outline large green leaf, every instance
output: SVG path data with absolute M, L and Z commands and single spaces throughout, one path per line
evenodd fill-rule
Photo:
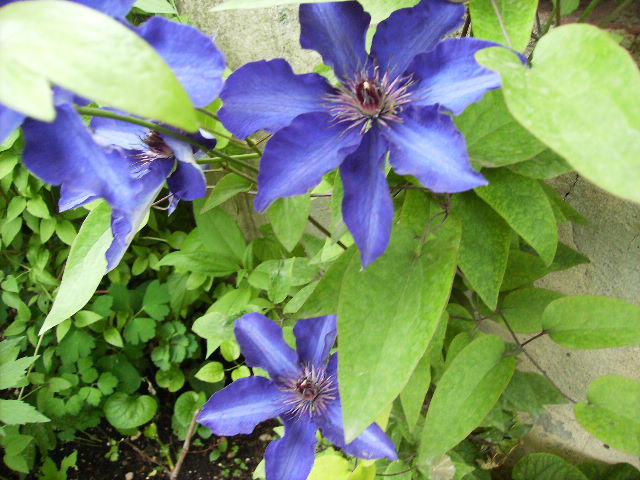
M 148 43 L 122 23 L 102 13 L 75 2 L 63 2 L 48 0 L 37 0 L 26 2 L 17 2 L 4 6 L 0 12 L 2 54 L 0 58 L 0 85 L 0 102 L 18 110 L 25 98 L 23 89 L 6 88 L 11 77 L 17 72 L 27 71 L 88 98 L 142 116 L 162 121 L 189 131 L 195 131 L 198 126 L 194 109 L 188 95 L 166 62 Z M 39 115 L 32 111 L 23 112 L 43 120 L 53 120 L 51 98 L 46 104 L 50 110 L 47 114 Z M 42 86 L 29 91 L 31 95 L 42 96 Z
M 503 80 L 503 91 L 508 108 L 518 121 L 542 141 L 563 157 L 575 170 L 600 187 L 623 198 L 640 202 L 640 163 L 640 74 L 631 56 L 607 32 L 587 24 L 573 24 L 556 28 L 542 38 L 536 47 L 532 67 L 524 66 L 514 54 L 504 49 L 493 48 L 479 52 L 476 57 L 485 65 L 499 72 Z
M 107 399 L 104 405 L 104 412 L 107 419 L 113 426 L 119 429 L 128 429 L 135 428 L 151 420 L 156 413 L 158 405 L 156 399 L 148 395 L 134 396 L 130 396 L 121 392 L 117 392 Z
M 412 432 L 415 429 L 430 385 L 431 379 L 430 352 L 426 352 L 423 356 L 414 370 L 407 384 L 400 394 L 400 400 L 407 424 Z
M 559 456 L 547 453 L 535 453 L 523 457 L 515 466 L 513 472 L 513 480 L 587 480 L 587 477 L 583 474 L 575 467 Z
M 455 123 L 465 136 L 470 157 L 473 162 L 483 167 L 489 167 L 493 168 L 518 163 L 532 158 L 546 149 L 546 146 L 537 139 L 516 121 L 505 105 L 502 91 L 498 90 L 487 93 L 481 102 L 470 105 L 461 115 L 455 118 Z
M 111 224 L 111 209 L 107 203 L 102 203 L 88 214 L 72 244 L 67 261 L 61 283 L 54 301 L 39 333 L 42 334 L 56 326 L 82 309 L 92 297 L 107 270 L 106 252 L 112 242 Z
M 275 234 L 278 239 L 289 252 L 295 247 L 302 236 L 307 225 L 311 202 L 309 195 L 300 195 L 298 196 L 282 198 L 275 201 L 268 210 L 268 216 Z
M 519 51 L 524 51 L 530 41 L 533 25 L 538 4 L 538 0 L 494 0 L 471 0 L 469 4 L 473 27 L 474 36 L 483 39 L 491 40 L 511 47 Z M 502 26 L 506 29 L 506 36 Z
M 517 290 L 506 296 L 501 306 L 502 311 L 506 319 L 514 331 L 518 333 L 536 333 L 542 331 L 542 316 L 545 309 L 551 302 L 565 296 L 561 293 L 549 290 L 537 288 L 524 288 L 526 289 Z
M 503 168 L 496 170 L 487 170 L 483 172 L 489 181 L 488 186 L 478 188 L 474 191 L 486 202 L 530 245 L 534 248 L 547 265 L 551 264 L 554 258 L 558 241 L 557 227 L 555 217 L 548 199 L 543 189 L 537 181 L 529 178 L 523 177 Z
M 636 455 L 640 455 L 640 382 L 632 379 L 619 376 L 604 376 L 596 379 L 590 384 L 588 394 L 588 403 L 578 403 L 575 407 L 575 413 L 578 420 L 585 429 L 614 448 Z
M 640 307 L 619 299 L 596 296 L 573 296 L 559 299 L 550 303 L 544 311 L 543 316 L 543 327 L 554 341 L 568 348 L 593 349 L 626 346 L 640 344 Z
M 362 432 L 401 392 L 427 347 L 448 299 L 455 269 L 460 238 L 460 226 L 456 216 L 450 216 L 441 228 L 429 236 L 421 255 L 417 255 L 421 240 L 408 227 L 396 226 L 387 252 L 363 272 L 358 256 L 353 257 L 344 275 L 338 306 L 340 362 L 339 366 L 340 390 L 344 414 L 346 441 L 350 441 Z
M 20 400 L 10 400 L 0 399 L 0 422 L 10 425 L 20 425 L 28 423 L 39 423 L 51 421 L 51 420 L 39 412 L 32 405 Z
M 511 230 L 504 220 L 474 194 L 467 192 L 453 197 L 453 211 L 461 218 L 462 228 L 459 263 L 461 269 L 472 287 L 492 310 L 496 307 L 498 295 L 503 279 L 507 264 L 511 239 Z
M 236 221 L 225 211 L 218 207 L 201 213 L 203 200 L 194 203 L 194 214 L 198 228 L 199 237 L 205 249 L 217 257 L 222 256 L 242 262 L 246 245 L 246 241 Z
M 464 348 L 453 360 L 438 383 L 427 414 L 418 453 L 418 465 L 427 466 L 430 460 L 443 454 L 460 442 L 479 425 L 496 403 L 509 382 L 515 370 L 517 360 L 512 356 L 505 357 L 506 343 L 498 337 L 491 335 L 481 335 Z

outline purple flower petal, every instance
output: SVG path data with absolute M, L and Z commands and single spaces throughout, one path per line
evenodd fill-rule
M 109 271 L 116 267 L 124 255 L 135 235 L 141 227 L 153 202 L 162 188 L 165 180 L 173 168 L 174 161 L 170 159 L 158 159 L 151 163 L 144 174 L 137 179 L 139 190 L 133 199 L 132 206 L 125 209 L 117 207 L 113 208 L 112 217 L 112 223 L 113 241 L 106 253 Z
M 222 75 L 225 68 L 225 58 L 211 38 L 207 36 L 194 27 L 174 22 L 156 15 L 135 30 L 147 41 L 151 44 L 169 65 L 190 97 L 196 107 L 204 107 L 212 103 L 221 91 L 223 84 Z
M 438 106 L 433 107 L 422 107 L 408 110 L 403 118 L 403 122 L 392 123 L 390 128 L 384 130 L 384 134 L 391 145 L 390 162 L 397 174 L 404 175 L 415 175 L 423 185 L 437 193 L 454 193 L 469 190 L 488 183 L 484 177 L 471 167 L 464 138 L 455 125 L 451 117 L 438 111 Z
M 314 4 L 308 3 L 300 5 L 299 13 L 301 28 L 300 44 L 303 48 L 312 49 L 321 54 L 325 63 L 333 67 L 336 74 L 339 78 L 351 77 L 366 65 L 367 57 L 365 46 L 366 33 L 370 22 L 370 15 L 364 11 L 357 1 L 320 3 Z
M 300 371 L 297 354 L 284 340 L 282 328 L 264 315 L 257 313 L 249 313 L 235 321 L 235 335 L 247 364 L 252 367 L 256 366 L 265 369 L 273 379 L 295 377 Z
M 300 114 L 325 110 L 323 96 L 331 92 L 331 88 L 324 78 L 316 74 L 296 75 L 286 61 L 281 58 L 268 61 L 260 61 L 247 64 L 238 69 L 228 78 L 221 95 L 224 104 L 219 112 L 219 116 L 226 128 L 239 138 L 245 138 L 259 130 L 264 130 L 273 133 L 288 125 Z
M 317 366 L 324 365 L 328 359 L 329 353 L 335 342 L 337 334 L 337 318 L 334 314 L 326 316 L 299 320 L 294 327 L 294 332 L 297 342 L 297 349 L 299 357 L 301 363 L 307 363 Z
M 417 105 L 430 105 L 439 104 L 457 115 L 463 112 L 467 106 L 482 99 L 486 92 L 501 87 L 501 78 L 499 74 L 480 65 L 475 59 L 475 53 L 485 48 L 501 45 L 496 43 L 472 38 L 462 38 L 460 39 L 447 39 L 438 44 L 435 49 L 430 52 L 416 56 L 408 70 L 415 73 L 414 79 L 420 79 L 414 87 L 414 95 L 418 98 Z
M 136 0 L 72 0 L 76 3 L 82 4 L 91 8 L 98 10 L 107 15 L 118 18 L 124 18 L 126 14 L 130 11 Z
M 73 108 L 68 106 L 62 106 L 57 109 L 56 119 L 51 124 L 28 119 L 24 122 L 23 129 L 26 141 L 26 147 L 24 153 L 24 162 L 31 171 L 47 183 L 54 185 L 64 185 L 67 189 L 86 192 L 107 200 L 113 208 L 129 209 L 135 207 L 136 202 L 135 197 L 140 189 L 139 183 L 130 175 L 128 159 L 118 151 L 106 152 L 95 143 L 88 129 Z
M 0 144 L 4 142 L 17 128 L 19 128 L 25 118 L 25 115 L 0 104 Z
M 246 377 L 235 381 L 223 389 L 215 393 L 205 404 L 198 418 L 198 422 L 210 429 L 217 435 L 227 435 L 248 434 L 252 433 L 256 425 L 264 421 L 278 416 L 288 409 L 285 404 L 286 396 L 271 381 L 263 377 Z
M 308 416 L 302 416 L 294 420 L 285 418 L 285 433 L 283 437 L 271 443 L 265 452 L 266 476 L 268 480 L 306 480 L 312 469 L 315 459 L 315 447 L 317 442 L 315 433 L 317 429 Z
M 399 75 L 405 71 L 416 55 L 432 50 L 444 36 L 457 28 L 462 24 L 466 8 L 460 3 L 454 3 L 447 0 L 422 0 L 419 4 L 411 8 L 407 8 L 395 11 L 390 17 L 379 24 L 372 43 L 371 54 L 382 68 Z
M 322 176 L 338 167 L 346 156 L 355 150 L 361 141 L 361 137 L 355 129 L 346 130 L 342 125 L 331 125 L 332 119 L 330 114 L 321 112 L 303 114 L 296 118 L 291 125 L 282 129 L 268 142 L 262 158 L 258 180 L 258 194 L 255 201 L 255 208 L 259 211 L 263 211 L 276 199 L 305 193 L 321 181 Z
M 360 148 L 346 158 L 340 169 L 341 176 L 344 186 L 344 196 L 342 206 L 343 217 L 361 252 L 362 264 L 364 269 L 385 251 L 389 242 L 394 214 L 393 202 L 390 193 L 384 169 L 385 157 L 388 147 L 387 143 L 377 128 L 373 128 L 364 136 Z
M 96 117 L 91 118 L 90 126 L 93 131 L 95 140 L 101 145 L 108 148 L 114 146 L 129 150 L 136 150 L 143 151 L 149 148 L 144 142 L 145 137 L 148 135 L 149 131 L 146 127 L 119 120 L 103 117 Z
M 352 442 L 347 445 L 345 443 L 343 424 L 343 414 L 339 396 L 338 399 L 329 404 L 326 412 L 322 415 L 315 417 L 315 421 L 325 437 L 348 454 L 365 459 L 377 459 L 385 457 L 393 461 L 397 460 L 397 455 L 394 444 L 384 431 L 375 423 L 371 425 L 359 436 Z M 337 355 L 334 354 L 329 361 L 328 373 L 337 377 L 338 360 Z
M 180 200 L 192 201 L 206 196 L 206 179 L 201 167 L 195 162 L 192 145 L 170 136 L 162 134 L 161 136 L 167 144 L 173 151 L 177 161 L 176 170 L 168 177 L 167 182 L 171 191 Z

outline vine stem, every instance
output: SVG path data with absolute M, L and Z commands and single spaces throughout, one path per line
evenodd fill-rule
M 316 220 L 313 216 L 309 215 L 308 219 L 310 223 L 316 227 L 319 230 L 326 236 L 331 239 L 331 232 L 328 231 L 321 223 Z M 342 249 L 346 250 L 349 248 L 339 240 L 336 242 Z
M 43 334 L 39 335 L 38 341 L 35 348 L 33 356 L 37 356 L 44 336 L 44 332 Z M 25 385 L 21 387 L 18 397 L 18 400 L 21 400 L 23 397 L 24 391 L 26 387 L 26 385 Z M 33 369 L 33 367 L 35 363 L 35 361 L 30 365 L 26 374 L 27 378 L 29 376 Z
M 558 385 L 552 380 L 548 374 L 540 365 L 524 348 L 524 344 L 521 344 L 515 332 L 504 315 L 501 311 L 495 312 L 499 315 L 508 330 L 510 335 L 518 346 L 518 348 L 527 358 L 542 375 L 549 380 L 560 393 L 562 395 L 574 405 L 578 402 L 575 400 L 558 387 Z
M 591 2 L 580 16 L 577 21 L 579 23 L 585 22 L 593 11 L 601 1 L 602 0 L 591 0 Z
M 200 408 L 195 411 L 190 423 L 183 445 L 180 455 L 174 467 L 169 476 L 169 480 L 177 480 L 180 470 L 188 453 L 191 443 L 192 438 L 195 432 L 197 418 L 200 413 L 202 409 Z

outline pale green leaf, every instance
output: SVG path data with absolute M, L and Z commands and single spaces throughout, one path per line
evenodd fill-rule
M 87 216 L 72 244 L 69 254 L 60 286 L 52 306 L 40 330 L 41 335 L 81 310 L 92 297 L 107 270 L 106 252 L 112 242 L 111 224 L 111 210 L 107 203 L 102 203 Z
M 439 381 L 428 410 L 418 452 L 418 464 L 426 466 L 432 458 L 439 457 L 461 441 L 478 426 L 493 407 L 508 384 L 515 370 L 516 360 L 514 356 L 505 357 L 506 343 L 498 337 L 491 335 L 481 335 L 464 348 L 453 360 Z
M 538 4 L 538 0 L 471 0 L 469 4 L 473 27 L 473 32 L 475 37 L 497 42 L 513 48 L 518 51 L 524 51 L 530 40 Z M 506 29 L 506 37 L 502 26 Z
M 240 176 L 233 173 L 230 173 L 222 178 L 218 181 L 202 206 L 200 213 L 203 214 L 209 210 L 213 209 L 232 197 L 241 192 L 246 192 L 250 190 L 253 184 L 248 180 Z
M 613 375 L 598 378 L 590 384 L 588 392 L 588 403 L 578 403 L 575 407 L 576 418 L 585 429 L 614 448 L 636 455 L 640 455 L 640 382 L 629 378 Z
M 552 302 L 545 309 L 543 315 L 543 326 L 553 341 L 568 348 L 591 349 L 627 346 L 640 344 L 640 307 L 619 299 L 597 296 L 573 296 L 559 299 Z
M 388 250 L 363 272 L 358 256 L 353 256 L 343 278 L 337 312 L 339 321 L 340 390 L 344 414 L 346 441 L 350 441 L 362 432 L 402 391 L 427 347 L 447 302 L 455 270 L 460 236 L 460 225 L 456 216 L 450 216 L 440 229 L 428 236 L 424 248 L 420 249 L 422 240 L 406 227 L 396 226 Z
M 202 367 L 196 372 L 195 377 L 200 380 L 205 382 L 212 383 L 221 382 L 224 378 L 224 369 L 223 365 L 219 362 L 209 362 Z
M 311 202 L 309 195 L 298 195 L 300 196 L 288 197 L 279 199 L 274 202 L 267 211 L 269 219 L 274 232 L 277 238 L 288 251 L 292 251 L 302 236 L 307 225 Z
M 148 13 L 157 14 L 172 14 L 177 15 L 178 12 L 176 10 L 167 0 L 136 0 L 133 6 Z
M 607 32 L 587 24 L 570 24 L 554 29 L 540 40 L 535 50 L 531 68 L 526 66 L 512 53 L 504 49 L 493 48 L 478 52 L 477 57 L 484 65 L 499 72 L 503 80 L 503 91 L 508 108 L 518 121 L 542 141 L 563 157 L 575 170 L 595 184 L 613 194 L 640 203 L 640 166 L 637 160 L 640 156 L 640 73 L 631 56 Z
M 561 293 L 549 290 L 537 288 L 528 288 L 515 291 L 506 296 L 501 307 L 502 312 L 505 317 L 514 331 L 518 333 L 536 333 L 542 331 L 542 316 L 545 309 L 551 302 L 565 296 Z
M 15 64 L 54 83 L 100 103 L 112 106 L 140 116 L 151 118 L 194 132 L 198 126 L 194 109 L 188 95 L 168 65 L 152 47 L 132 30 L 119 21 L 100 12 L 75 2 L 61 2 L 50 0 L 36 0 L 28 2 L 17 2 L 4 6 L 0 12 L 2 54 L 0 65 Z M 2 86 L 8 81 L 6 73 L 14 76 L 14 69 L 7 73 L 4 67 L 0 69 Z M 1 101 L 8 104 L 2 96 Z
M 318 457 L 314 463 L 313 468 L 307 480 L 346 480 L 351 472 L 350 465 L 348 461 L 342 456 L 335 454 L 329 454 Z

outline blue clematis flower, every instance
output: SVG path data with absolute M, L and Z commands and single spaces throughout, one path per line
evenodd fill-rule
M 280 415 L 285 425 L 284 436 L 268 445 L 265 455 L 267 480 L 306 480 L 315 461 L 316 431 L 321 428 L 324 436 L 347 453 L 365 459 L 377 459 L 385 457 L 391 460 L 398 460 L 393 442 L 375 422 L 352 442 L 345 445 L 342 411 L 338 389 L 337 366 L 337 354 L 329 356 L 337 334 L 336 315 L 300 320 L 293 329 L 297 344 L 297 352 L 287 345 L 280 326 L 259 313 L 249 313 L 235 322 L 235 334 L 248 365 L 265 369 L 271 375 L 271 380 L 257 376 L 239 379 L 212 396 L 204 406 L 198 421 L 218 435 L 250 434 L 258 423 Z
M 258 178 L 259 190 L 255 203 L 257 210 L 264 211 L 275 199 L 305 193 L 320 182 L 323 175 L 339 167 L 345 191 L 342 207 L 344 219 L 361 251 L 362 263 L 366 267 L 385 251 L 389 241 L 394 212 L 384 167 L 387 151 L 391 165 L 399 175 L 415 175 L 424 186 L 437 193 L 453 193 L 472 189 L 487 183 L 484 177 L 473 169 L 469 161 L 465 140 L 454 124 L 451 114 L 458 115 L 470 104 L 480 100 L 487 91 L 501 87 L 500 75 L 477 64 L 474 55 L 477 51 L 497 44 L 472 38 L 440 40 L 462 24 L 465 12 L 464 5 L 443 0 L 423 0 L 414 7 L 399 10 L 379 24 L 369 54 L 364 47 L 370 17 L 356 1 L 300 5 L 301 47 L 317 50 L 334 70 L 341 83 L 335 88 L 318 74 L 295 75 L 285 59 L 249 63 L 231 74 L 221 95 L 224 105 L 218 115 L 230 131 L 242 139 L 262 129 L 275 134 L 265 149 Z
M 166 179 L 175 199 L 193 200 L 206 195 L 206 183 L 201 169 L 194 161 L 195 152 L 190 144 L 125 122 L 95 117 L 89 130 L 72 105 L 79 100 L 70 93 L 59 88 L 55 95 L 57 115 L 53 122 L 47 123 L 29 119 L 24 120 L 23 128 L 26 144 L 23 159 L 28 169 L 47 183 L 61 186 L 60 211 L 80 206 L 98 198 L 104 198 L 112 207 L 112 222 L 113 242 L 107 253 L 108 269 L 113 269 L 118 263 L 147 214 Z M 131 27 L 157 51 L 171 67 L 197 108 L 207 106 L 218 96 L 223 84 L 222 76 L 225 66 L 224 57 L 211 38 L 190 26 L 172 22 L 162 17 L 153 17 L 139 27 Z M 106 3 L 108 8 L 115 8 L 124 15 L 132 6 L 133 0 Z M 196 134 L 198 142 L 212 148 L 216 143 Z

